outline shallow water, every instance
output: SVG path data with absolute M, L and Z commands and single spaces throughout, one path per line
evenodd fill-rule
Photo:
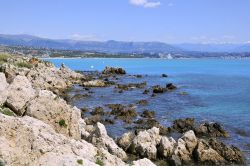
M 147 99 L 149 103 L 147 106 L 138 106 L 137 111 L 141 111 L 146 108 L 155 111 L 157 119 L 164 125 L 169 126 L 173 120 L 178 118 L 193 117 L 199 122 L 204 121 L 211 121 L 220 122 L 230 133 L 231 137 L 224 140 L 241 148 L 245 153 L 249 162 L 250 154 L 250 64 L 250 60 L 233 60 L 211 59 L 179 59 L 175 60 L 155 59 L 47 59 L 59 67 L 62 62 L 71 69 L 85 71 L 96 70 L 101 71 L 106 66 L 113 66 L 122 67 L 130 74 L 143 74 L 143 78 L 137 78 L 130 76 L 121 77 L 119 82 L 124 83 L 140 82 L 147 81 L 148 87 L 156 84 L 164 85 L 171 82 L 178 86 L 178 90 L 157 95 L 156 97 L 142 94 L 145 89 L 135 89 L 130 91 L 126 91 L 121 94 L 116 92 L 113 87 L 103 88 L 92 88 L 93 92 L 92 97 L 76 101 L 73 104 L 79 107 L 87 107 L 92 108 L 96 106 L 102 106 L 108 103 L 119 103 L 126 104 L 135 103 L 139 100 L 143 99 Z M 121 122 L 107 127 L 109 132 L 113 136 L 118 136 L 125 132 L 124 124 Z M 77 89 L 82 93 L 87 93 L 80 87 L 76 87 L 72 92 Z M 166 78 L 160 77 L 163 72 L 170 76 Z M 180 92 L 187 92 L 187 95 L 181 95 Z

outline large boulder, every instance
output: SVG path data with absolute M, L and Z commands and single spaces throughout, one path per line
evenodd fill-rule
M 198 141 L 193 131 L 191 130 L 187 132 L 182 136 L 182 137 L 178 139 L 177 146 L 174 151 L 172 158 L 174 162 L 178 161 L 178 164 L 180 160 L 183 163 L 188 163 L 192 161 L 192 154 L 197 145 Z
M 127 159 L 127 156 L 123 149 L 122 149 L 119 147 L 118 146 L 113 139 L 108 136 L 106 129 L 104 125 L 98 122 L 96 126 L 96 128 L 94 132 L 92 132 L 88 138 L 88 141 L 100 148 L 103 148 L 109 151 L 109 153 L 110 153 L 117 156 L 119 158 L 123 159 L 123 160 Z
M 157 150 L 156 146 L 160 143 L 161 137 L 159 134 L 159 128 L 153 127 L 153 128 L 148 130 L 142 131 L 140 131 L 136 137 L 134 139 L 131 145 L 129 150 L 133 153 L 138 155 L 142 157 L 146 157 L 150 159 L 156 159 L 157 155 Z
M 126 152 L 127 150 L 130 146 L 135 136 L 136 135 L 132 132 L 127 132 L 129 133 L 125 133 L 121 136 L 122 137 L 118 139 L 118 145 L 124 149 Z
M 46 90 L 41 90 L 36 98 L 28 102 L 27 107 L 26 115 L 39 119 L 50 125 L 59 133 L 72 137 L 76 139 L 81 139 L 79 125 L 79 120 L 81 116 L 80 114 L 80 110 L 75 107 L 70 106 L 62 99 L 58 97 L 51 92 Z
M 8 84 L 6 80 L 5 74 L 4 73 L 0 73 L 0 106 L 4 104 L 7 98 L 7 90 L 6 90 L 8 86 Z
M 25 108 L 24 108 L 27 102 L 31 100 L 36 96 L 36 92 L 33 88 L 29 80 L 24 76 L 16 76 L 12 83 L 11 83 L 7 89 L 8 93 L 6 103 L 7 106 L 13 110 L 16 114 L 21 115 L 25 112 Z
M 38 120 L 31 117 L 26 116 L 22 118 L 17 118 L 6 116 L 0 113 L 0 161 L 4 162 L 7 165 L 17 166 L 20 165 L 51 165 L 60 166 L 65 164 L 68 165 L 77 165 L 78 160 L 82 160 L 84 165 L 95 165 L 96 158 L 97 154 L 97 149 L 92 145 L 83 140 L 79 141 L 73 140 L 55 132 L 52 127 Z
M 162 137 L 159 145 L 158 150 L 159 155 L 166 158 L 170 158 L 172 156 L 175 146 L 176 142 L 171 136 L 170 138 L 163 136 L 165 137 Z
M 195 151 L 195 158 L 197 162 L 205 164 L 215 165 L 219 165 L 226 162 L 225 161 L 224 158 L 217 153 L 214 149 L 212 149 L 208 142 L 202 139 L 200 140 L 199 140 L 197 148 Z

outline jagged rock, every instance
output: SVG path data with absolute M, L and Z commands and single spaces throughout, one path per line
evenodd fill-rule
M 215 137 L 228 137 L 229 135 L 223 128 L 220 124 L 216 123 L 206 123 L 202 124 L 197 128 L 195 130 L 196 135 L 206 136 Z
M 24 105 L 25 107 L 26 103 L 34 98 L 36 94 L 36 92 L 33 88 L 29 80 L 24 76 L 16 76 L 12 83 L 11 83 L 7 89 L 7 94 L 8 92 L 6 103 L 7 106 L 13 110 L 16 114 L 21 115 L 25 112 Z
M 130 146 L 135 136 L 136 135 L 132 132 L 127 132 L 129 133 L 125 133 L 121 136 L 122 137 L 118 139 L 118 145 L 126 151 L 127 151 L 127 150 Z
M 159 86 L 155 86 L 154 88 L 153 86 L 153 93 L 162 93 L 166 92 L 167 89 Z
M 124 163 L 121 159 L 114 155 L 112 155 L 106 150 L 102 148 L 101 147 L 98 151 L 98 153 L 101 155 L 97 156 L 97 160 L 95 161 L 101 161 L 101 164 L 102 162 L 104 166 L 128 166 L 128 164 Z
M 237 164 L 244 164 L 245 162 L 245 158 L 242 152 L 237 147 L 233 146 L 228 146 L 223 143 L 218 141 L 215 139 L 211 139 L 208 141 L 211 148 L 212 148 L 216 151 L 217 151 L 219 155 L 223 157 L 227 162 L 227 163 L 232 164 L 232 163 Z
M 0 114 L 0 144 L 1 142 L 0 151 L 0 155 L 4 162 L 8 165 L 18 166 L 19 165 L 51 165 L 60 166 L 67 163 L 69 165 L 76 165 L 78 159 L 82 159 L 84 164 L 95 165 L 95 157 L 97 154 L 97 149 L 92 145 L 83 140 L 79 141 L 74 140 L 57 133 L 48 125 L 38 120 L 31 117 L 26 116 L 22 118 L 11 117 Z
M 39 91 L 39 93 L 37 97 L 32 100 L 28 102 L 27 107 L 26 115 L 39 119 L 50 125 L 59 133 L 72 137 L 76 139 L 80 139 L 79 122 L 80 116 L 81 118 L 80 111 L 80 110 L 75 107 L 73 108 L 67 104 L 64 100 L 58 97 L 54 94 L 52 92 L 45 90 L 41 90 L 43 91 Z
M 141 115 L 142 117 L 147 118 L 154 118 L 155 114 L 155 112 L 154 111 L 144 110 Z
M 94 108 L 94 109 L 91 113 L 91 115 L 104 115 L 104 113 L 105 113 L 103 108 L 101 107 L 98 107 Z
M 192 161 L 192 155 L 193 151 L 197 145 L 198 140 L 197 139 L 193 131 L 191 130 L 187 132 L 182 136 L 182 137 L 178 139 L 177 146 L 172 157 L 176 159 L 177 158 L 184 163 L 188 163 Z
M 108 136 L 106 129 L 104 125 L 98 122 L 96 126 L 96 128 L 94 132 L 92 132 L 88 138 L 89 142 L 93 143 L 95 145 L 100 148 L 103 148 L 107 150 L 112 154 L 118 156 L 116 157 L 120 158 L 124 160 L 127 159 L 127 155 L 126 154 L 122 149 L 118 147 L 114 140 Z
M 200 141 L 199 139 L 198 145 L 195 151 L 195 157 L 196 161 L 205 164 L 216 165 L 220 165 L 225 162 L 224 158 L 217 153 L 214 149 L 212 149 L 208 142 L 202 139 Z
M 177 87 L 171 83 L 170 83 L 166 85 L 166 87 L 168 90 L 172 90 L 177 89 Z
M 104 81 L 100 80 L 94 80 L 90 81 L 84 82 L 81 84 L 85 87 L 105 87 L 106 85 Z
M 162 74 L 162 77 L 168 77 L 168 75 L 166 74 Z
M 146 82 L 141 82 L 143 83 L 136 83 L 122 84 L 117 84 L 116 88 L 124 90 L 129 90 L 137 88 L 141 89 L 145 87 L 147 84 Z
M 134 166 L 157 166 L 153 163 L 151 163 L 153 162 L 146 158 L 143 159 L 137 160 L 138 161 L 133 161 L 132 164 Z
M 134 154 L 137 154 L 142 157 L 146 157 L 150 159 L 156 159 L 157 154 L 157 150 L 156 146 L 160 143 L 161 136 L 159 134 L 159 128 L 153 127 L 153 128 L 148 130 L 142 131 L 140 131 L 136 137 L 134 139 L 130 147 L 129 151 Z
M 194 118 L 188 118 L 184 119 L 180 119 L 174 120 L 172 128 L 175 130 L 179 131 L 179 132 L 183 133 L 187 131 L 195 129 L 194 128 Z
M 137 102 L 137 104 L 142 105 L 147 105 L 148 103 L 148 101 L 146 100 L 141 100 Z
M 176 142 L 172 137 L 169 138 L 164 136 L 163 138 L 162 136 L 158 149 L 159 155 L 163 157 L 168 158 L 172 156 L 175 146 Z
M 0 106 L 5 103 L 5 102 L 7 98 L 7 91 L 6 90 L 8 86 L 8 84 L 6 80 L 5 74 L 4 73 L 0 73 Z
M 126 74 L 126 71 L 124 69 L 120 68 L 108 67 L 109 66 L 105 67 L 105 68 L 102 72 L 102 74 L 122 74 L 120 75 Z

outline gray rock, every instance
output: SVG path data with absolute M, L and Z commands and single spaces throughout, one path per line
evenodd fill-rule
M 32 100 L 36 95 L 36 91 L 33 88 L 29 80 L 24 76 L 16 76 L 12 83 L 11 83 L 7 89 L 8 93 L 7 99 L 6 101 L 6 105 L 10 108 L 18 115 L 23 115 L 23 114 L 25 111 L 24 107 L 28 101 Z
M 176 142 L 171 136 L 170 138 L 163 136 L 165 137 L 162 137 L 158 148 L 158 152 L 160 156 L 167 158 L 171 157 L 173 153 L 175 146 Z
M 142 159 L 136 161 L 133 161 L 132 164 L 134 166 L 156 166 L 153 162 L 146 158 Z
M 4 73 L 0 73 L 0 106 L 5 103 L 5 102 L 7 98 L 7 92 L 9 91 L 6 90 L 8 86 L 8 84 L 6 80 L 5 74 Z

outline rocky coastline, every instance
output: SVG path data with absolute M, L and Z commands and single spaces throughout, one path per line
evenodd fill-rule
M 175 120 L 171 127 L 166 127 L 160 124 L 154 117 L 154 112 L 150 110 L 146 110 L 141 113 L 137 112 L 133 104 L 129 105 L 114 104 L 106 103 L 111 110 L 110 112 L 105 112 L 102 107 L 97 107 L 90 111 L 83 108 L 74 107 L 69 104 L 72 99 L 67 95 L 66 90 L 76 84 L 87 90 L 91 93 L 91 87 L 101 87 L 114 86 L 118 93 L 122 93 L 136 88 L 144 90 L 143 94 L 149 94 L 155 96 L 160 93 L 166 93 L 174 90 L 179 87 L 171 83 L 164 86 L 155 85 L 149 89 L 145 89 L 146 82 L 125 84 L 119 84 L 115 81 L 127 73 L 121 68 L 106 67 L 102 73 L 86 74 L 73 71 L 63 65 L 59 69 L 49 62 L 42 61 L 35 58 L 28 58 L 16 56 L 2 55 L 0 59 L 0 166 L 31 165 L 91 165 L 112 166 L 133 165 L 137 166 L 170 165 L 244 165 L 246 160 L 240 149 L 234 146 L 227 145 L 219 140 L 220 137 L 229 137 L 229 135 L 220 124 L 213 122 L 198 124 L 191 118 Z M 120 138 L 114 139 L 109 136 L 105 127 L 105 124 L 115 123 L 116 119 L 122 120 L 126 123 L 135 125 L 131 131 L 123 134 Z M 181 134 L 178 138 L 174 138 L 169 135 L 174 132 Z M 147 100 L 141 100 L 136 104 L 143 105 L 147 104 Z M 81 95 L 75 96 L 74 98 L 85 97 Z M 85 116 L 86 112 L 89 112 L 90 116 Z M 164 73 L 161 77 L 168 77 Z M 140 74 L 133 77 L 142 77 Z M 139 115 L 141 119 L 135 119 Z

